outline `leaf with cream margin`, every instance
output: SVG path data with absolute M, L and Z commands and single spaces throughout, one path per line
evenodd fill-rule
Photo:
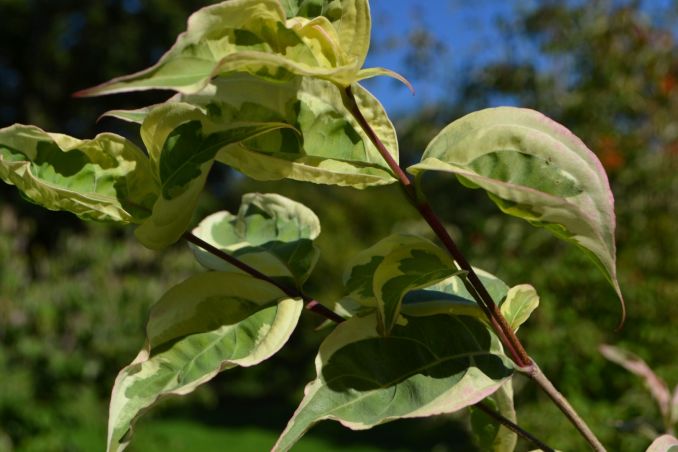
M 0 178 L 7 183 L 16 186 L 27 199 L 48 209 L 68 211 L 84 219 L 128 223 L 139 223 L 149 216 L 154 202 L 158 195 L 159 188 L 153 179 L 148 157 L 129 140 L 111 133 L 98 134 L 94 139 L 81 140 L 61 134 L 45 132 L 37 127 L 16 124 L 0 130 Z
M 534 287 L 528 284 L 522 284 L 510 288 L 503 303 L 501 303 L 500 310 L 506 320 L 513 331 L 517 331 L 522 324 L 529 318 L 532 313 L 539 305 L 539 297 Z
M 383 261 L 385 257 L 401 247 L 414 246 L 428 241 L 417 236 L 401 234 L 393 234 L 381 240 L 374 245 L 361 251 L 349 260 L 343 275 L 343 282 L 345 290 L 346 298 L 367 307 L 378 307 L 378 302 L 374 290 L 374 275 L 378 267 Z
M 323 16 L 330 21 L 337 35 L 342 50 L 356 60 L 357 67 L 363 67 L 369 48 L 370 43 L 371 21 L 369 4 L 368 0 L 280 0 L 288 20 L 298 16 L 309 18 Z M 382 75 L 394 78 L 402 82 L 414 93 L 411 83 L 401 75 L 393 71 L 380 67 L 360 69 L 353 82 Z
M 301 300 L 291 299 L 273 285 L 250 276 L 232 273 L 208 272 L 193 276 L 171 289 L 152 307 L 148 324 L 146 345 L 133 362 L 119 373 L 115 382 L 110 402 L 107 451 L 122 451 L 129 443 L 134 423 L 140 415 L 165 396 L 188 394 L 217 375 L 220 371 L 239 366 L 253 366 L 269 358 L 285 344 L 296 326 L 303 307 Z
M 369 4 L 368 0 L 280 0 L 288 20 L 297 17 L 313 18 L 323 16 L 329 21 L 336 32 L 341 49 L 355 59 L 357 67 L 362 67 L 368 52 L 370 43 L 371 21 Z
M 480 450 L 496 452 L 513 452 L 517 443 L 517 434 L 506 427 L 500 424 L 481 410 L 475 408 L 471 408 L 471 426 Z M 513 390 L 512 381 L 508 380 L 493 394 L 482 402 L 487 404 L 505 418 L 517 424 L 517 417 L 513 399 Z
M 590 257 L 603 272 L 614 288 L 623 306 L 623 300 L 616 273 L 615 220 L 613 196 L 604 169 L 595 155 L 569 130 L 536 111 L 510 107 L 502 107 L 482 110 L 462 117 L 444 128 L 429 144 L 420 162 L 407 170 L 418 177 L 426 171 L 440 171 L 454 173 L 465 186 L 484 189 L 504 213 L 525 219 L 533 225 L 544 227 L 560 238 L 574 243 Z
M 300 288 L 310 275 L 318 259 L 319 251 L 312 241 L 320 234 L 320 224 L 316 215 L 304 205 L 277 194 L 250 193 L 243 196 L 239 211 L 234 215 L 226 211 L 218 212 L 207 217 L 193 230 L 194 235 L 235 257 L 266 275 L 275 279 L 291 280 L 293 284 Z M 214 270 L 236 272 L 242 271 L 227 262 L 195 245 L 191 244 L 191 248 L 198 261 L 207 268 Z
M 315 423 L 327 419 L 338 420 L 342 425 L 355 430 L 366 429 L 395 419 L 421 417 L 454 412 L 474 404 L 494 393 L 512 374 L 511 362 L 502 354 L 500 342 L 482 323 L 470 317 L 445 315 L 407 319 L 406 325 L 396 325 L 389 336 L 379 336 L 376 314 L 363 317 L 354 317 L 338 325 L 322 343 L 316 361 L 317 378 L 306 387 L 304 398 L 274 447 L 275 451 L 288 451 Z
M 152 110 L 156 105 L 140 108 L 136 109 L 126 110 L 121 109 L 111 110 L 104 113 L 98 118 L 111 117 L 127 122 L 135 123 L 141 125 L 145 119 Z
M 196 106 L 180 102 L 173 102 L 157 106 L 146 116 L 141 128 L 141 136 L 148 150 L 155 178 L 159 181 L 161 195 L 153 207 L 152 214 L 136 229 L 136 236 L 146 246 L 153 249 L 160 249 L 178 240 L 188 227 L 209 172 L 220 149 L 231 144 L 280 128 L 290 127 L 285 123 L 248 121 L 244 119 L 239 121 L 224 120 L 217 123 L 213 122 L 205 111 Z
M 463 275 L 455 275 L 434 284 L 410 292 L 405 295 L 401 309 L 402 314 L 414 316 L 423 316 L 439 314 L 462 315 L 473 316 L 483 321 L 487 321 L 486 317 L 462 281 Z M 522 284 L 509 288 L 505 283 L 495 276 L 481 269 L 474 268 L 475 272 L 511 327 L 515 332 L 526 321 L 539 304 L 539 297 L 534 288 L 528 284 Z
M 665 434 L 655 439 L 646 451 L 647 452 L 678 452 L 678 439 L 671 435 Z
M 440 314 L 473 316 L 486 322 L 486 317 L 464 284 L 463 275 L 455 275 L 427 287 L 411 291 L 405 295 L 401 309 L 402 313 L 411 316 L 426 316 Z M 476 274 L 487 290 L 496 305 L 501 306 L 508 294 L 509 288 L 503 281 L 494 275 L 481 269 L 473 268 Z
M 189 17 L 186 31 L 179 35 L 171 49 L 152 67 L 130 75 L 119 77 L 97 86 L 75 93 L 80 96 L 91 96 L 150 89 L 170 89 L 185 93 L 194 93 L 204 88 L 214 77 L 236 71 L 243 71 L 276 79 L 285 78 L 287 73 L 324 79 L 343 87 L 348 86 L 367 76 L 390 74 L 383 72 L 358 75 L 369 47 L 370 19 L 367 0 L 345 0 L 338 4 L 334 1 L 327 10 L 332 20 L 322 15 L 315 17 L 286 17 L 286 12 L 278 0 L 230 0 L 202 8 Z
M 295 77 L 284 82 L 275 82 L 247 74 L 239 73 L 213 81 L 214 94 L 183 96 L 186 102 L 204 106 L 207 111 L 219 112 L 213 105 L 233 105 L 242 110 L 249 105 L 254 105 L 270 113 L 268 120 L 277 120 L 290 124 L 298 133 L 290 129 L 282 129 L 253 138 L 223 149 L 217 154 L 217 160 L 230 166 L 257 180 L 277 180 L 286 178 L 315 183 L 354 187 L 358 189 L 397 182 L 377 149 L 344 104 L 342 91 L 330 82 L 304 77 Z M 398 143 L 394 127 L 380 103 L 367 91 L 356 85 L 354 91 L 359 107 L 379 137 L 391 152 L 394 159 L 398 161 Z
M 378 265 L 374 272 L 372 280 L 373 285 L 372 291 L 377 301 L 377 314 L 379 322 L 379 330 L 383 335 L 388 335 L 400 317 L 401 306 L 403 298 L 409 291 L 430 286 L 460 272 L 456 267 L 454 262 L 447 252 L 425 239 L 420 238 L 418 242 L 400 245 L 391 250 Z
M 289 178 L 296 180 L 361 188 L 392 183 L 396 181 L 382 157 L 344 104 L 341 90 L 329 82 L 309 78 L 293 77 L 285 81 L 274 81 L 244 73 L 233 73 L 215 80 L 201 92 L 191 95 L 176 95 L 167 102 L 192 104 L 204 111 L 215 124 L 231 121 L 278 122 L 287 124 L 289 128 L 270 132 L 223 149 L 217 155 L 218 160 L 257 180 L 274 180 Z M 379 137 L 391 151 L 394 159 L 398 161 L 398 144 L 394 128 L 380 103 L 364 89 L 356 85 L 354 91 L 358 104 Z M 138 121 L 146 112 L 142 110 L 115 110 L 105 114 L 125 120 Z
M 338 303 L 342 310 L 342 314 L 361 315 L 372 311 L 378 307 L 378 301 L 375 295 L 374 275 L 386 257 L 400 249 L 406 249 L 433 245 L 426 240 L 416 236 L 400 234 L 395 234 L 383 239 L 371 247 L 360 252 L 350 259 L 344 272 L 343 279 L 346 294 Z M 426 285 L 420 288 L 411 288 L 405 291 L 400 308 L 403 313 L 412 316 L 426 316 L 439 314 L 462 315 L 474 316 L 484 320 L 485 316 L 464 284 L 463 272 Z M 505 283 L 495 276 L 481 269 L 474 268 L 474 270 L 496 304 L 500 305 L 505 299 L 509 289 Z M 447 267 L 452 263 L 443 258 Z
M 200 93 L 173 98 L 170 102 L 157 106 L 145 117 L 141 131 L 162 188 L 163 195 L 155 207 L 153 216 L 137 231 L 137 237 L 148 247 L 161 248 L 177 240 L 186 229 L 214 158 L 233 167 L 256 179 L 265 180 L 287 178 L 322 183 L 353 186 L 357 188 L 392 183 L 395 179 L 379 154 L 344 105 L 340 90 L 331 83 L 297 76 L 285 82 L 275 82 L 245 73 L 236 73 L 219 79 Z M 378 102 L 365 91 L 358 89 L 358 99 L 376 131 L 392 150 L 397 160 L 397 140 L 393 126 Z

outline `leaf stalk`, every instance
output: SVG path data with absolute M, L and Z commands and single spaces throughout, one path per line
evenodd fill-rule
M 256 278 L 267 282 L 278 288 L 291 298 L 300 298 L 304 301 L 306 309 L 324 317 L 337 323 L 341 323 L 345 320 L 335 312 L 313 299 L 307 296 L 297 289 L 286 286 L 264 274 L 233 256 L 216 247 L 194 235 L 193 233 L 186 231 L 183 236 L 185 240 L 203 249 Z

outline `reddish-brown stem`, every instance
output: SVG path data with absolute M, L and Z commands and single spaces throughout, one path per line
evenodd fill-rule
M 220 249 L 199 238 L 190 232 L 184 232 L 184 239 L 220 258 L 232 265 L 256 278 L 267 282 L 278 288 L 284 293 L 292 298 L 301 298 L 305 304 L 305 308 L 337 323 L 344 322 L 343 318 L 330 309 L 302 293 L 295 288 L 291 288 L 280 283 Z
M 411 181 L 376 134 L 363 115 L 358 106 L 350 86 L 345 89 L 345 94 L 348 106 L 352 114 L 386 162 L 402 186 L 409 200 L 429 225 L 453 258 L 459 267 L 467 273 L 465 280 L 469 291 L 483 310 L 499 338 L 516 364 L 520 367 L 530 366 L 531 361 L 520 341 L 510 327 L 477 275 L 426 200 L 418 197 Z

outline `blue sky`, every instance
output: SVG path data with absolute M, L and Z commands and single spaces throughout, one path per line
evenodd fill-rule
M 460 0 L 439 0 L 427 2 L 408 0 L 371 0 L 372 21 L 372 48 L 365 67 L 382 66 L 395 70 L 406 76 L 415 85 L 416 95 L 412 96 L 404 85 L 399 85 L 384 77 L 364 83 L 381 100 L 388 112 L 395 112 L 438 99 L 445 94 L 445 83 L 436 83 L 436 79 L 451 77 L 450 71 L 462 71 L 468 66 L 499 58 L 504 46 L 495 22 L 501 19 L 509 19 L 515 16 L 517 1 L 477 0 L 471 2 Z M 387 41 L 403 42 L 412 29 L 424 25 L 446 47 L 436 71 L 425 79 L 417 80 L 412 69 L 403 66 L 404 48 L 383 50 Z
M 502 57 L 507 45 L 496 24 L 500 19 L 515 19 L 521 8 L 530 8 L 538 4 L 540 0 L 438 0 L 428 1 L 406 0 L 371 0 L 372 22 L 372 49 L 366 62 L 366 67 L 382 66 L 395 70 L 408 78 L 415 85 L 416 95 L 412 96 L 406 88 L 385 77 L 365 81 L 365 86 L 377 96 L 390 114 L 437 100 L 449 94 L 449 84 L 459 72 Z M 423 25 L 446 47 L 436 71 L 426 79 L 419 80 L 412 76 L 412 68 L 403 67 L 404 48 L 384 50 L 384 43 L 390 40 L 404 41 L 412 28 Z M 644 0 L 641 6 L 655 22 L 674 30 L 678 35 L 678 28 L 675 23 L 666 23 L 676 18 L 657 15 L 657 11 L 663 10 L 675 0 Z M 510 43 L 518 45 L 514 58 L 538 58 L 537 50 L 524 41 Z M 624 2 L 627 0 L 609 0 L 613 2 Z M 581 0 L 562 0 L 573 2 Z

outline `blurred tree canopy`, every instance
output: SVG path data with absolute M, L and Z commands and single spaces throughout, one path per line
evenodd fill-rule
M 620 314 L 614 295 L 586 258 L 544 232 L 500 214 L 484 194 L 463 188 L 451 178 L 436 175 L 425 180 L 425 191 L 474 265 L 494 272 L 511 284 L 531 282 L 543 297 L 541 307 L 520 333 L 538 363 L 581 412 L 611 450 L 639 451 L 650 442 L 636 431 L 646 422 L 659 429 L 660 416 L 637 379 L 604 360 L 597 352 L 598 343 L 613 342 L 639 354 L 671 384 L 678 384 L 677 339 L 671 319 L 678 319 L 678 177 L 678 54 L 675 31 L 667 26 L 678 14 L 676 4 L 665 4 L 649 17 L 640 1 L 559 2 L 543 0 L 502 25 L 507 36 L 505 58 L 470 70 L 462 83 L 450 86 L 450 99 L 397 118 L 404 164 L 417 161 L 427 142 L 447 123 L 470 111 L 507 102 L 540 110 L 572 129 L 598 155 L 609 173 L 616 199 L 619 275 L 628 306 L 628 322 L 620 334 L 613 331 Z M 107 398 L 117 369 L 130 361 L 142 343 L 146 309 L 167 287 L 197 269 L 182 244 L 158 255 L 139 247 L 126 229 L 80 224 L 74 216 L 43 211 L 24 202 L 12 187 L 1 185 L 0 190 L 0 367 L 5 391 L 0 393 L 0 450 L 89 450 L 71 436 L 77 429 L 94 428 L 103 436 Z M 137 132 L 114 120 L 93 121 L 103 111 L 165 100 L 167 92 L 75 100 L 69 93 L 153 64 L 184 27 L 187 14 L 210 1 L 102 0 L 92 2 L 0 0 L 0 17 L 11 17 L 0 30 L 0 127 L 19 121 L 86 138 L 103 129 L 133 135 Z M 341 296 L 340 280 L 344 262 L 355 252 L 394 231 L 430 234 L 412 209 L 400 200 L 397 186 L 359 192 L 290 182 L 256 183 L 220 169 L 210 176 L 211 195 L 204 198 L 200 215 L 235 206 L 244 191 L 276 191 L 302 202 L 318 213 L 324 229 L 319 242 L 323 255 L 308 290 L 321 301 L 334 302 Z M 240 425 L 245 421 L 280 430 L 312 373 L 312 351 L 324 334 L 313 331 L 318 320 L 306 315 L 304 327 L 280 356 L 252 369 L 223 374 L 212 386 L 186 400 L 168 402 L 168 413 L 218 412 L 220 404 L 238 403 L 252 410 L 240 419 L 210 420 L 219 425 Z M 379 439 L 355 434 L 389 450 L 474 450 L 460 420 L 409 421 L 374 429 Z M 518 380 L 516 397 L 520 424 L 565 451 L 584 447 L 544 396 Z M 425 68 L 441 49 L 439 41 L 420 31 L 411 35 L 407 59 Z M 515 57 L 512 45 L 519 38 L 539 50 L 528 58 Z M 339 426 L 322 426 L 316 430 L 349 448 Z

